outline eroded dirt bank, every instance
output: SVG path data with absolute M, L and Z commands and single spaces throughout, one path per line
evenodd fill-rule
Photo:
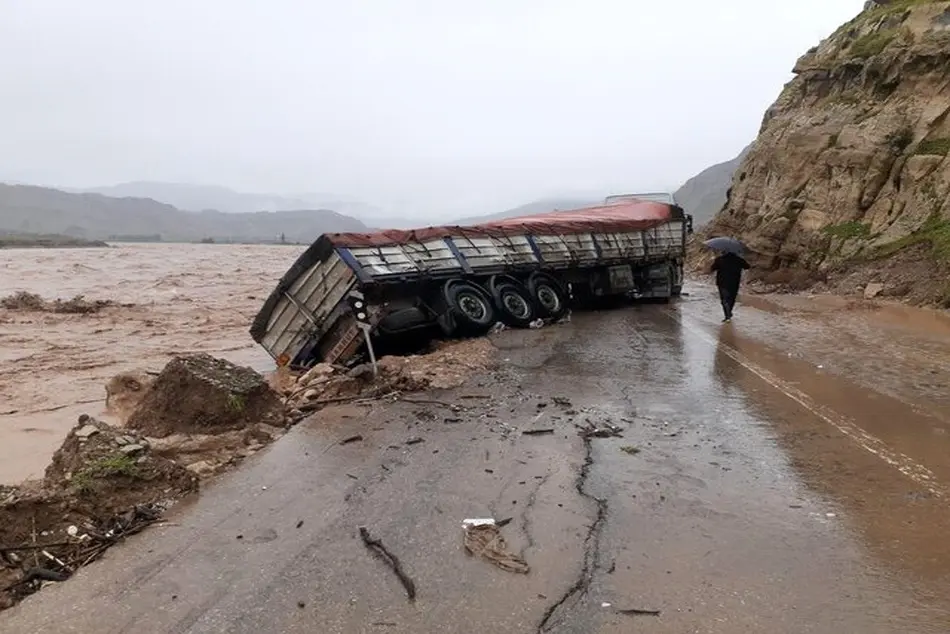
M 950 478 L 948 407 L 924 379 L 932 366 L 917 363 L 917 385 L 909 376 L 917 350 L 930 350 L 933 369 L 947 371 L 946 338 L 939 329 L 904 328 L 887 310 L 856 312 L 844 305 L 796 310 L 776 303 L 742 306 L 733 325 L 720 327 L 710 292 L 698 286 L 687 300 L 674 307 L 650 306 L 576 316 L 571 324 L 534 331 L 504 332 L 493 338 L 500 366 L 460 387 L 391 400 L 326 408 L 174 513 L 171 526 L 157 530 L 0 616 L 2 631 L 280 632 L 468 632 L 481 629 L 516 632 L 738 632 L 945 632 L 950 626 L 950 549 L 943 538 L 950 526 L 945 490 Z M 509 572 L 464 552 L 462 520 L 488 517 L 499 519 L 507 546 L 531 568 L 526 574 Z M 416 590 L 413 603 L 396 574 L 359 539 L 361 525 L 397 557 Z M 877 372 L 852 372 L 859 364 L 905 368 L 906 382 L 884 391 Z M 861 326 L 880 346 L 842 346 L 841 339 Z

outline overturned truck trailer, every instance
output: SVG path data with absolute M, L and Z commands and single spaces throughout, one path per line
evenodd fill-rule
M 497 321 L 523 328 L 538 319 L 559 319 L 573 306 L 582 307 L 601 297 L 616 295 L 668 299 L 681 293 L 686 236 L 691 230 L 691 218 L 671 199 L 667 202 L 623 196 L 596 207 L 512 218 L 469 226 L 447 226 L 362 233 L 323 234 L 296 260 L 267 299 L 251 326 L 251 335 L 280 364 L 304 369 L 320 362 L 349 364 L 364 346 L 359 321 L 369 322 L 374 343 L 383 347 L 418 338 L 470 336 L 486 333 Z M 360 297 L 361 307 L 354 310 L 353 296 Z

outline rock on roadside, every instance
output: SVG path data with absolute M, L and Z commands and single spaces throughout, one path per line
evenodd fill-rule
M 163 437 L 177 433 L 213 433 L 243 428 L 259 422 L 280 426 L 284 424 L 284 406 L 279 396 L 261 375 L 249 368 L 238 366 L 228 361 L 201 353 L 177 357 L 167 364 L 144 394 L 128 419 L 127 426 L 152 437 Z

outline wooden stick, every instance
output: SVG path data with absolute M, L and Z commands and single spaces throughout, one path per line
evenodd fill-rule
M 395 555 L 389 552 L 380 540 L 372 538 L 365 527 L 359 527 L 360 536 L 363 542 L 372 552 L 392 569 L 403 585 L 407 593 L 410 602 L 414 602 L 416 595 L 415 585 L 411 578 L 405 573 L 399 560 Z

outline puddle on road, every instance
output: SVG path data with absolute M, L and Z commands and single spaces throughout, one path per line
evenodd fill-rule
M 733 351 L 750 363 L 776 375 L 805 394 L 822 408 L 829 408 L 932 471 L 939 491 L 950 481 L 950 443 L 943 421 L 915 413 L 904 403 L 815 369 L 812 365 L 737 333 L 733 326 L 706 329 L 718 342 L 715 359 L 715 374 L 724 384 L 742 389 L 745 404 L 774 431 L 776 444 L 782 448 L 798 477 L 812 489 L 841 507 L 841 519 L 858 535 L 869 552 L 914 586 L 923 606 L 940 614 L 950 614 L 947 598 L 950 594 L 950 540 L 950 511 L 944 499 L 938 499 L 923 485 L 914 482 L 889 464 L 855 444 L 828 423 L 769 385 L 759 376 L 735 360 Z
M 803 361 L 790 371 L 787 357 L 755 342 L 726 337 L 722 344 L 674 318 L 680 307 L 637 307 L 612 314 L 576 316 L 570 335 L 558 343 L 541 372 L 525 378 L 535 389 L 564 384 L 575 405 L 633 419 L 623 438 L 596 440 L 595 461 L 586 485 L 592 495 L 609 499 L 609 520 L 604 534 L 605 570 L 592 581 L 591 592 L 609 602 L 631 601 L 664 609 L 666 631 L 693 631 L 694 617 L 671 610 L 686 607 L 715 621 L 708 631 L 795 631 L 804 624 L 839 625 L 841 631 L 891 632 L 895 623 L 937 624 L 935 632 L 949 626 L 944 576 L 950 569 L 950 551 L 935 540 L 950 527 L 944 507 L 887 464 L 866 452 L 723 352 L 727 345 L 805 391 L 828 390 L 815 397 L 837 407 L 867 400 L 868 390 L 834 383 Z M 885 424 L 890 413 L 907 409 L 898 401 L 870 408 Z M 599 612 L 579 606 L 573 621 L 597 622 Z M 588 631 L 623 631 L 623 623 Z M 913 447 L 933 449 L 923 441 Z

